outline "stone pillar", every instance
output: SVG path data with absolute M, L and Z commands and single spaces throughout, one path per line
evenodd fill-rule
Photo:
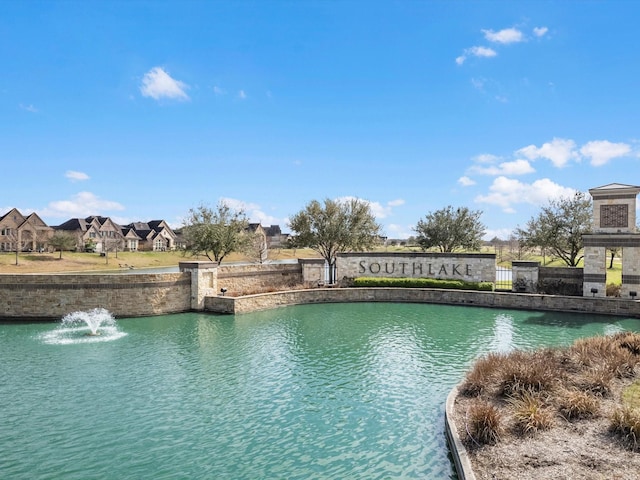
M 214 262 L 206 261 L 198 261 L 194 262 L 179 262 L 179 271 L 191 274 L 191 310 L 204 310 L 204 300 L 206 296 L 215 296 L 217 293 L 217 269 L 218 265 Z
M 536 293 L 539 276 L 539 262 L 529 261 L 512 261 L 512 291 L 519 293 Z
M 298 261 L 302 268 L 302 279 L 303 283 L 307 288 L 320 286 L 324 286 L 325 272 L 325 260 L 317 258 L 310 258 L 306 259 L 299 259 Z
M 584 251 L 584 271 L 583 296 L 588 297 L 606 297 L 606 247 L 602 246 L 585 246 Z
M 621 298 L 628 298 L 640 300 L 640 248 L 636 247 L 623 247 L 622 256 L 622 287 L 620 293 Z M 637 294 L 632 296 L 629 292 L 634 292 Z

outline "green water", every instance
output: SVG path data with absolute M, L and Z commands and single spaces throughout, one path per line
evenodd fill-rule
M 116 329 L 94 338 L 72 329 L 62 332 L 57 324 L 0 325 L 0 478 L 19 479 L 422 479 L 455 478 L 445 445 L 443 415 L 445 398 L 475 357 L 487 352 L 569 343 L 579 337 L 628 330 L 640 331 L 640 320 L 433 305 L 399 304 L 340 304 L 291 307 L 233 317 L 192 314 L 118 320 Z

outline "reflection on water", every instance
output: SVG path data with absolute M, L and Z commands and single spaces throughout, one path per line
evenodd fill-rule
M 508 352 L 514 349 L 514 335 L 513 316 L 506 314 L 499 314 L 495 316 L 494 331 L 494 338 L 491 347 L 491 351 L 498 352 Z
M 4 408 L 0 421 L 3 478 L 237 478 L 336 479 L 453 478 L 444 437 L 443 409 L 447 393 L 462 377 L 473 359 L 487 352 L 569 343 L 575 338 L 625 329 L 640 330 L 639 320 L 582 316 L 580 321 L 546 314 L 542 320 L 533 321 L 531 312 L 434 305 L 349 304 L 297 306 L 238 316 L 213 316 L 193 314 L 118 320 L 118 329 L 125 335 L 111 342 L 64 345 L 46 340 L 57 327 L 50 324 L 0 325 L 0 400 Z

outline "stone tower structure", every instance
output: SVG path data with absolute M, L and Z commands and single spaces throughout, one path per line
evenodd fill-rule
M 583 236 L 584 244 L 584 275 L 583 296 L 606 297 L 607 248 L 622 248 L 622 281 L 621 298 L 634 298 L 640 291 L 640 235 L 636 229 L 636 200 L 640 187 L 636 186 L 613 183 L 588 190 L 593 199 L 593 208 L 592 233 Z

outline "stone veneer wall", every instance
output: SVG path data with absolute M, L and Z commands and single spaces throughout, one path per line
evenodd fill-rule
M 336 263 L 338 279 L 362 277 L 387 277 L 398 278 L 403 277 L 420 278 L 452 279 L 473 282 L 496 282 L 496 254 L 424 253 L 393 253 L 377 252 L 375 253 L 350 253 L 338 254 Z
M 360 302 L 385 302 L 430 303 L 544 311 L 587 313 L 633 317 L 640 317 L 640 301 L 621 299 L 525 294 L 506 292 L 488 292 L 434 289 L 372 288 L 323 288 L 308 290 L 300 290 L 251 295 L 239 298 L 225 297 L 205 297 L 205 310 L 210 312 L 232 314 L 248 313 L 253 311 L 264 310 L 287 305 L 325 303 Z
M 190 311 L 191 276 L 187 273 L 171 273 L 169 274 L 106 274 L 12 275 L 0 275 L 0 319 L 8 320 L 17 319 L 23 320 L 34 319 L 59 319 L 71 312 L 102 307 L 119 317 L 147 316 Z
M 539 262 L 527 261 L 512 261 L 512 290 L 516 292 L 525 293 L 535 293 L 539 279 Z
M 576 267 L 539 267 L 538 272 L 538 282 L 542 287 L 546 284 L 553 285 L 562 283 L 564 290 L 558 293 L 569 294 L 581 295 L 583 291 L 584 269 Z M 557 293 L 559 292 L 555 291 L 553 293 Z M 600 296 L 605 297 L 605 295 Z
M 217 285 L 218 289 L 227 288 L 226 295 L 237 296 L 253 293 L 287 289 L 303 285 L 302 267 L 300 263 L 291 264 L 260 264 L 219 266 L 217 270 Z

